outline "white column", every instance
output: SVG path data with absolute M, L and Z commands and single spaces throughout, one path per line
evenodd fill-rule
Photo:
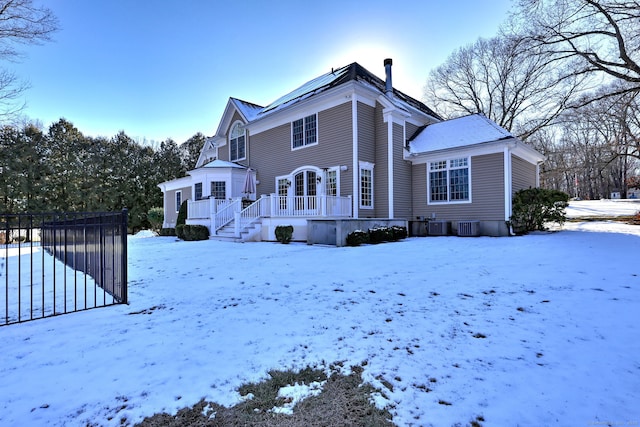
M 388 157 L 387 161 L 388 171 L 388 218 L 394 218 L 394 200 L 393 196 L 394 188 L 394 180 L 393 169 L 394 165 L 393 156 L 393 119 L 391 115 L 389 115 L 387 125 L 388 123 Z
M 358 158 L 359 154 L 358 147 L 358 121 L 357 98 L 356 94 L 353 92 L 352 99 L 352 153 L 352 181 L 353 193 L 352 206 L 353 218 L 358 218 L 359 205 L 360 201 L 359 186 L 359 162 Z
M 508 221 L 510 218 L 512 210 L 512 181 L 511 177 L 512 173 L 511 156 L 511 152 L 508 146 L 504 146 L 504 161 L 504 207 L 505 221 Z

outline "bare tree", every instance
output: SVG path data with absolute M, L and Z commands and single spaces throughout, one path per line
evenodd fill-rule
M 503 127 L 525 140 L 537 132 L 553 123 L 555 119 L 577 95 L 582 80 L 580 76 L 562 77 L 555 68 L 552 56 L 536 48 L 528 39 L 515 35 L 502 35 L 491 39 L 480 39 L 473 44 L 459 49 L 449 56 L 444 64 L 431 71 L 425 90 L 426 99 L 442 116 L 449 117 L 478 113 L 482 113 Z
M 640 91 L 640 1 L 634 0 L 520 0 L 516 15 L 524 28 L 528 29 L 528 36 L 542 48 L 555 57 L 556 61 L 563 61 L 577 59 L 575 68 L 570 70 L 573 75 L 597 75 L 604 76 L 628 83 L 617 87 L 617 92 L 600 94 L 600 97 Z
M 33 0 L 0 0 L 0 60 L 7 61 L 16 61 L 21 57 L 20 45 L 38 44 L 50 40 L 50 35 L 58 29 L 58 22 L 51 10 L 45 7 L 34 5 Z M 12 72 L 3 67 L 0 71 L 0 121 L 5 121 L 14 117 L 24 108 L 24 104 L 16 103 L 16 100 L 22 92 L 28 88 L 28 84 L 22 81 Z

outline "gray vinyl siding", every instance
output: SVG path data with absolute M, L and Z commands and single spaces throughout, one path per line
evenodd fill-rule
M 502 153 L 471 157 L 471 169 L 472 203 L 454 204 L 427 204 L 427 164 L 413 165 L 413 212 L 412 219 L 418 216 L 431 218 L 434 213 L 437 219 L 450 220 L 463 220 L 504 221 L 504 157 Z
M 537 180 L 536 173 L 536 165 L 528 162 L 512 154 L 512 187 L 513 193 L 522 189 L 535 188 Z
M 393 154 L 394 192 L 393 190 L 394 213 L 393 218 L 411 219 L 412 202 L 411 179 L 412 168 L 411 163 L 403 159 L 404 139 L 404 128 L 400 125 L 394 122 L 393 129 Z
M 378 109 L 362 103 L 358 103 L 358 161 L 368 162 L 374 164 L 376 163 L 376 125 Z M 374 209 L 359 209 L 359 203 L 356 207 L 358 210 L 358 217 L 375 217 L 375 209 L 377 206 L 376 194 L 374 194 Z M 377 189 L 376 172 L 377 164 L 374 168 L 374 193 Z M 359 189 L 359 178 L 358 180 L 358 188 L 354 189 L 354 198 Z M 355 173 L 359 173 L 359 170 Z
M 406 138 L 408 139 L 412 137 L 415 133 L 419 127 L 419 126 L 407 122 L 406 124 L 405 122 L 406 132 Z
M 276 193 L 275 180 L 277 176 L 287 175 L 297 168 L 306 165 L 322 168 L 344 165 L 348 167 L 347 171 L 340 171 L 340 187 L 341 195 L 350 195 L 352 184 L 352 132 L 351 101 L 329 109 L 318 112 L 317 124 L 318 128 L 318 144 L 294 150 L 291 147 L 291 123 L 286 124 L 273 128 L 250 137 L 251 167 L 257 171 L 257 191 L 258 195 Z
M 164 195 L 164 205 L 166 208 L 164 223 L 175 223 L 177 219 L 177 212 L 181 206 L 176 206 L 176 191 L 182 191 L 181 199 L 184 203 L 185 200 L 192 200 L 192 187 L 188 186 L 180 189 L 167 191 Z
M 384 122 L 383 113 L 384 106 L 376 102 L 375 115 L 375 140 L 374 195 L 374 211 L 361 209 L 361 216 L 370 217 L 387 218 L 389 213 L 388 196 L 389 189 L 388 182 L 388 168 L 387 164 L 388 142 L 388 124 Z

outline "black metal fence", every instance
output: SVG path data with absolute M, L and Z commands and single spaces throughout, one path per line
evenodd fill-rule
M 84 213 L 0 214 L 0 286 L 4 287 L 0 297 L 0 326 L 46 317 L 127 302 L 127 210 L 116 213 Z

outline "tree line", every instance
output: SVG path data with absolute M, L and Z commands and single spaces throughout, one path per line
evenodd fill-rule
M 509 17 L 495 37 L 478 40 L 453 52 L 445 62 L 430 72 L 425 88 L 425 101 L 444 117 L 451 118 L 469 114 L 482 113 L 521 139 L 531 144 L 547 157 L 541 173 L 542 187 L 564 191 L 573 196 L 592 199 L 607 197 L 614 191 L 621 192 L 623 197 L 629 187 L 637 184 L 640 168 L 640 3 L 636 0 L 515 0 Z
M 0 128 L 0 213 L 113 211 L 125 208 L 129 209 L 129 226 L 135 230 L 148 227 L 147 212 L 153 207 L 163 206 L 162 194 L 157 183 L 184 176 L 188 170 L 193 170 L 205 137 L 199 132 L 180 145 L 171 139 L 153 145 L 141 144 L 135 141 L 123 131 L 110 138 L 85 136 L 71 122 L 61 119 L 45 130 L 31 122 L 22 126 L 8 125 Z

